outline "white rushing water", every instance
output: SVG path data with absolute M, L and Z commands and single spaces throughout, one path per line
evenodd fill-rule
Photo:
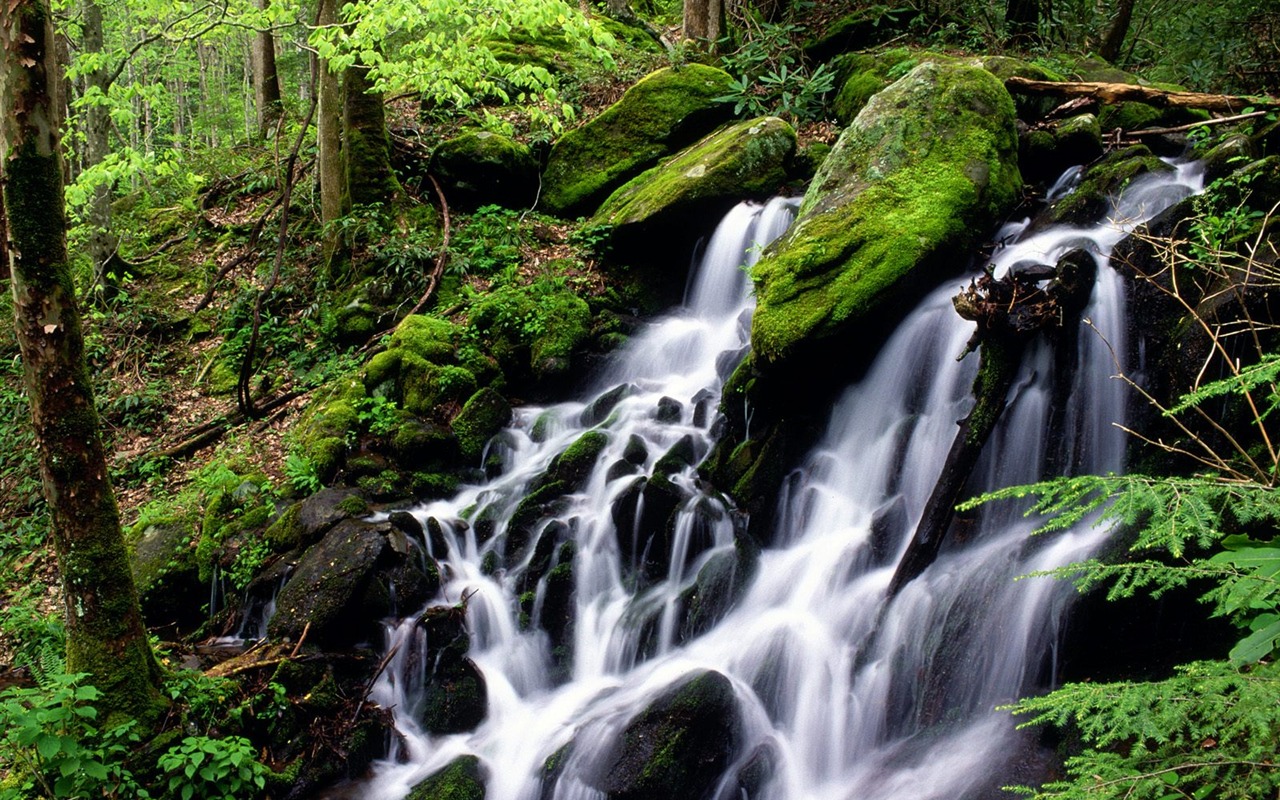
M 1010 507 L 986 507 L 959 520 L 936 561 L 890 601 L 885 592 L 925 505 L 962 418 L 968 411 L 977 357 L 956 360 L 973 328 L 950 308 L 958 278 L 929 295 L 885 344 L 864 378 L 835 403 L 825 435 L 785 485 L 772 542 L 761 553 L 753 581 L 726 616 L 700 636 L 682 635 L 679 597 L 706 563 L 734 552 L 734 514 L 702 490 L 691 467 L 671 476 L 682 496 L 666 569 L 642 578 L 645 555 L 615 523 L 614 508 L 666 452 L 680 443 L 699 460 L 710 448 L 720 386 L 746 345 L 752 301 L 743 265 L 790 223 L 795 201 L 736 207 L 718 228 L 693 279 L 685 307 L 638 336 L 583 402 L 519 409 L 514 424 L 491 444 L 503 463 L 497 478 L 411 512 L 442 522 L 446 552 L 433 552 L 445 581 L 437 606 L 466 601 L 470 654 L 488 684 L 488 715 L 474 732 L 432 737 L 420 725 L 422 671 L 420 613 L 389 627 L 387 647 L 396 651 L 370 699 L 393 710 L 403 740 L 352 797 L 399 800 L 417 783 L 462 754 L 477 754 L 487 771 L 487 800 L 585 799 L 605 797 L 590 781 L 628 721 L 693 670 L 716 670 L 731 679 L 742 719 L 737 751 L 717 792 L 725 800 L 747 796 L 731 776 L 754 755 L 767 752 L 772 771 L 750 796 L 782 800 L 920 800 L 987 796 L 1027 750 L 1000 705 L 1052 682 L 1059 628 L 1072 589 L 1048 580 L 1014 581 L 1020 575 L 1086 557 L 1107 534 L 1087 525 L 1049 537 L 1029 537 L 1033 525 Z M 1010 393 L 1011 402 L 976 471 L 976 490 L 1039 480 L 1051 464 L 1072 474 L 1122 469 L 1125 392 L 1110 352 L 1125 353 L 1122 283 L 1110 269 L 1102 268 L 1086 316 L 1099 334 L 1082 332 L 1071 387 L 1054 387 L 1053 346 L 1034 344 Z M 608 440 L 582 487 L 536 528 L 577 544 L 556 554 L 573 560 L 571 664 L 558 661 L 550 636 L 536 625 L 546 611 L 547 579 L 524 586 L 534 553 L 505 554 L 506 523 L 535 480 L 567 446 L 594 427 Z M 1028 260 L 1052 265 L 1066 251 L 1084 245 L 1104 267 L 1111 249 L 1134 225 L 1197 187 L 1198 175 L 1183 169 L 1173 176 L 1134 182 L 1109 221 L 1095 227 L 1007 232 L 1015 241 L 995 255 L 997 271 Z M 575 745 L 554 787 L 541 787 L 542 763 L 571 740 Z M 588 402 L 620 385 L 621 400 L 593 427 Z M 534 592 L 530 630 L 521 626 L 520 587 Z M 477 540 L 478 519 L 494 519 L 493 537 Z M 496 572 L 483 566 L 490 550 L 508 560 Z M 1064 410 L 1053 407 L 1064 390 L 1073 398 Z

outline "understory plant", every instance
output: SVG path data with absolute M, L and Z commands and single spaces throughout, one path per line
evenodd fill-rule
M 1280 285 L 1275 246 L 1266 233 L 1276 208 L 1254 214 L 1237 179 L 1211 186 L 1189 227 L 1168 238 L 1146 240 L 1159 268 L 1140 277 L 1172 301 L 1210 353 L 1199 375 L 1220 374 L 1216 380 L 1199 378 L 1182 397 L 1166 404 L 1122 376 L 1156 408 L 1169 432 L 1133 434 L 1162 452 L 1177 473 L 1066 477 L 997 491 L 964 504 L 968 508 L 998 499 L 1032 498 L 1030 513 L 1048 517 L 1041 531 L 1060 530 L 1092 518 L 1129 536 L 1128 550 L 1117 559 L 1092 559 L 1047 573 L 1074 582 L 1082 590 L 1103 587 L 1110 600 L 1144 593 L 1157 597 L 1175 589 L 1196 588 L 1212 615 L 1230 620 L 1240 631 L 1235 645 L 1222 658 L 1183 665 L 1161 681 L 1069 684 L 1044 696 L 1025 699 L 1009 708 L 1027 726 L 1052 725 L 1071 733 L 1065 739 L 1078 743 L 1065 760 L 1066 776 L 1038 788 L 1016 787 L 1012 790 L 1034 798 L 1157 800 L 1235 798 L 1252 800 L 1280 797 L 1280 766 L 1276 746 L 1280 720 L 1280 546 L 1275 532 L 1280 522 L 1280 443 L 1274 421 L 1280 405 L 1280 346 L 1276 330 L 1251 312 L 1260 297 Z M 1232 309 L 1230 316 L 1205 308 Z

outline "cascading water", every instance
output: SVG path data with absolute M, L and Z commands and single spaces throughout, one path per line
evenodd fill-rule
M 886 590 L 914 530 L 970 398 L 976 359 L 956 360 L 972 328 L 951 310 L 952 283 L 930 294 L 891 337 L 863 380 L 837 401 L 825 437 L 786 482 L 772 544 L 760 554 L 755 577 L 729 614 L 698 636 L 681 627 L 681 596 L 704 566 L 734 550 L 735 527 L 730 509 L 702 491 L 689 466 L 669 472 L 679 500 L 674 528 L 658 563 L 626 527 L 644 516 L 648 493 L 635 494 L 639 475 L 655 483 L 664 453 L 683 452 L 693 464 L 709 449 L 719 387 L 745 347 L 751 303 L 742 265 L 786 227 L 796 203 L 777 199 L 765 207 L 742 205 L 730 213 L 709 244 L 684 308 L 637 338 L 585 402 L 518 410 L 513 426 L 493 441 L 486 463 L 500 462 L 497 478 L 411 512 L 438 527 L 426 546 L 445 578 L 436 606 L 465 603 L 471 657 L 487 683 L 487 717 L 473 732 L 431 736 L 420 723 L 425 666 L 421 612 L 388 629 L 388 648 L 393 654 L 370 699 L 393 710 L 402 741 L 353 796 L 393 800 L 461 754 L 476 754 L 486 767 L 487 800 L 605 798 L 597 779 L 626 725 L 667 689 L 694 671 L 713 670 L 729 677 L 740 713 L 736 747 L 716 792 L 720 798 L 964 798 L 989 794 L 1021 751 L 1011 719 L 993 708 L 1052 681 L 1059 620 L 1073 590 L 1048 580 L 1014 582 L 1014 577 L 1086 557 L 1107 534 L 1088 525 L 1043 539 L 1030 537 L 1032 524 L 1008 507 L 985 507 L 962 521 L 933 564 L 889 601 Z M 1198 174 L 1183 167 L 1176 174 L 1140 179 L 1118 201 L 1112 220 L 1095 227 L 1007 232 L 1017 241 L 995 255 L 997 272 L 1028 260 L 1051 265 L 1065 251 L 1086 245 L 1102 267 L 1086 316 L 1100 334 L 1081 334 L 1067 411 L 1055 417 L 1053 347 L 1038 344 L 1028 352 L 1005 413 L 974 475 L 978 490 L 1039 480 L 1051 464 L 1072 474 L 1121 469 L 1125 396 L 1111 353 L 1125 353 L 1121 280 L 1105 267 L 1111 247 L 1136 225 L 1197 188 Z M 561 453 L 590 429 L 605 434 L 590 471 L 528 532 L 511 522 Z M 571 626 L 548 625 L 555 610 L 554 575 L 571 564 Z M 542 786 L 544 761 L 571 741 L 553 786 Z M 757 761 L 770 767 L 747 791 L 733 775 Z M 1059 448 L 1046 447 L 1051 420 L 1060 420 Z M 551 557 L 534 581 L 534 561 Z

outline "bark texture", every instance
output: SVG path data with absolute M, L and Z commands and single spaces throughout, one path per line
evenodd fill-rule
M 333 73 L 327 60 L 321 59 L 318 63 L 318 103 L 317 116 L 318 162 L 317 174 L 320 185 L 321 207 L 321 221 L 325 228 L 325 262 L 331 265 L 339 261 L 340 240 L 333 230 L 332 224 L 343 215 L 343 198 L 346 192 L 345 174 L 343 170 L 341 142 L 342 108 L 340 83 L 337 75 Z M 337 20 L 335 0 L 319 0 L 317 15 L 317 26 L 333 26 Z
M 103 691 L 102 704 L 107 712 L 147 718 L 160 704 L 159 671 L 144 628 L 102 446 L 83 351 L 83 341 L 68 261 L 57 118 L 53 94 L 57 74 L 48 6 L 44 0 L 28 0 L 0 5 L 0 104 L 0 150 L 3 154 L 3 200 L 8 223 L 7 254 L 11 269 L 17 333 L 40 459 L 44 495 L 51 513 L 53 541 L 62 582 L 67 635 L 67 670 L 91 673 L 90 681 Z
M 723 36 L 725 10 L 723 0 L 683 0 L 683 23 L 684 39 L 705 40 L 713 43 Z
M 259 138 L 264 140 L 270 137 L 283 113 L 280 84 L 276 65 L 274 36 L 270 30 L 255 32 L 252 53 L 255 97 Z M 269 0 L 257 0 L 258 7 L 264 11 L 268 6 Z
M 1162 108 L 1167 107 L 1179 107 L 1203 109 L 1211 112 L 1236 113 L 1248 106 L 1280 107 L 1280 101 L 1273 98 L 1253 98 L 1236 96 L 1162 90 L 1151 86 L 1095 82 L 1041 81 L 1017 77 L 1011 77 L 1004 82 L 1010 93 L 1070 98 L 1089 97 L 1105 104 L 1118 104 L 1124 102 L 1139 102 Z

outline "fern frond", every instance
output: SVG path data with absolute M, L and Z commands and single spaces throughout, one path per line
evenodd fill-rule
M 1163 412 L 1165 417 L 1172 417 L 1213 399 L 1250 392 L 1261 387 L 1268 388 L 1268 397 L 1275 393 L 1272 386 L 1280 376 L 1280 353 L 1270 353 L 1263 356 L 1258 362 L 1243 368 L 1237 373 L 1221 379 L 1207 383 L 1182 396 L 1177 403 Z
M 1176 675 L 1163 681 L 1140 683 L 1070 684 L 1045 696 L 1024 700 L 1010 708 L 1015 714 L 1028 717 L 1019 727 L 1047 724 L 1074 727 L 1086 745 L 1084 752 L 1067 760 L 1070 780 L 1047 784 L 1030 795 L 1041 800 L 1108 800 L 1122 798 L 1157 800 L 1168 797 L 1206 797 L 1240 800 L 1274 797 L 1280 788 L 1280 766 L 1275 751 L 1276 732 L 1280 730 L 1280 667 L 1268 663 L 1241 670 L 1225 662 L 1199 662 L 1182 667 Z

